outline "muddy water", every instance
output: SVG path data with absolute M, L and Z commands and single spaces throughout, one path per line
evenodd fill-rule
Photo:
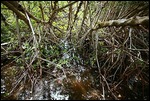
M 94 88 L 94 80 L 92 75 L 91 74 L 91 70 L 86 68 L 82 66 L 74 67 L 66 69 L 65 68 L 66 75 L 63 74 L 62 71 L 56 68 L 54 70 L 50 71 L 51 75 L 47 73 L 42 79 L 36 79 L 36 81 L 34 81 L 34 84 L 35 85 L 30 85 L 33 84 L 33 83 L 29 82 L 24 83 L 24 80 L 20 81 L 18 85 L 17 84 L 21 69 L 13 64 L 11 64 L 7 66 L 1 72 L 1 100 L 69 100 L 74 99 L 72 100 L 79 99 L 87 99 L 85 100 L 92 99 L 101 99 L 100 96 L 100 92 Z M 59 76 L 54 77 L 53 78 L 52 73 L 57 74 L 59 74 Z M 9 96 L 9 94 L 12 90 L 12 92 Z M 32 86 L 33 86 L 33 90 L 32 87 Z
M 100 84 L 99 86 L 98 70 L 90 68 L 91 67 L 79 65 L 75 62 L 71 63 L 70 63 L 64 67 L 64 71 L 55 67 L 52 69 L 43 69 L 43 73 L 42 79 L 36 78 L 31 81 L 30 80 L 27 75 L 28 74 L 24 74 L 23 69 L 22 69 L 14 64 L 16 63 L 11 63 L 1 68 L 1 100 L 100 100 L 103 98 L 102 95 L 102 90 Z M 114 91 L 115 95 L 118 96 L 118 99 L 149 99 L 149 91 L 146 92 L 146 94 L 145 98 L 139 97 L 139 98 L 137 97 L 143 95 L 141 94 L 137 91 L 138 92 L 133 92 L 131 91 L 126 83 L 122 83 L 118 87 L 116 91 Z M 112 100 L 113 99 L 107 90 L 105 90 L 106 96 L 104 97 L 108 100 Z M 71 57 L 71 54 L 67 53 L 64 53 L 62 59 L 67 59 Z M 138 81 L 136 81 L 136 83 L 141 83 Z M 67 47 L 67 43 L 65 47 L 66 49 Z M 140 85 L 139 88 L 143 88 Z M 142 90 L 139 92 L 143 92 Z M 39 73 L 34 73 L 37 74 Z
M 77 67 L 73 66 L 69 68 L 64 68 L 66 75 L 62 72 L 62 70 L 55 68 L 51 70 L 43 70 L 43 74 L 45 74 L 42 79 L 35 79 L 34 83 L 28 81 L 24 82 L 24 78 L 17 86 L 17 83 L 22 75 L 24 74 L 20 72 L 23 70 L 18 67 L 14 65 L 16 64 L 14 63 L 11 64 L 7 65 L 6 67 L 1 70 L 1 100 L 101 100 L 102 98 L 102 93 L 100 89 L 101 88 L 99 84 L 97 83 L 98 79 L 97 77 L 98 71 L 95 69 L 90 69 L 89 67 L 85 67 L 80 65 Z M 139 83 L 143 83 L 140 81 L 136 81 L 135 88 L 133 85 L 133 88 L 129 87 L 125 83 L 119 84 L 121 85 L 116 88 L 118 90 L 114 91 L 118 97 L 118 99 L 149 99 L 149 91 L 146 85 L 144 89 L 143 90 L 142 86 L 138 86 L 137 84 L 142 85 Z M 106 97 L 108 101 L 113 99 L 108 93 Z M 131 89 L 135 89 L 139 89 L 141 88 L 140 92 L 136 90 L 137 92 L 132 91 Z M 144 98 L 143 97 L 142 93 L 146 90 Z M 9 96 L 9 94 L 13 89 L 13 91 Z
M 90 72 L 90 70 L 87 70 L 85 71 L 80 74 L 81 73 L 76 73 L 73 75 L 68 75 L 68 79 L 66 80 L 64 80 L 64 82 L 65 86 L 68 91 L 70 95 L 70 99 L 75 100 L 96 100 L 101 99 L 101 95 L 100 97 L 101 94 L 98 89 L 97 91 L 94 87 L 94 79 Z
M 19 78 L 17 77 L 19 72 L 20 70 L 21 72 L 21 68 L 19 71 L 19 69 L 16 65 L 15 67 L 15 63 L 9 63 L 11 64 L 7 64 L 5 67 L 1 67 L 1 99 L 16 99 L 16 97 L 18 94 L 18 93 L 22 88 L 23 87 L 18 87 L 21 85 L 16 86 L 14 92 L 13 93 L 15 94 L 9 95 L 9 91 L 10 93 L 12 89 L 16 84 L 15 84 L 17 80 L 16 78 Z
M 33 81 L 26 80 L 30 78 L 28 78 L 27 74 L 24 74 L 23 70 L 19 67 L 14 64 L 16 63 L 11 63 L 13 64 L 6 65 L 1 72 L 1 100 L 65 100 L 86 99 L 84 100 L 93 99 L 101 99 L 100 96 L 101 95 L 99 91 L 94 86 L 94 79 L 95 77 L 90 73 L 94 71 L 89 68 L 90 67 L 86 67 L 79 65 L 72 65 L 70 63 L 68 67 L 64 67 L 64 71 L 66 74 L 65 76 L 61 69 L 59 69 L 55 67 L 54 69 L 43 70 L 43 74 L 42 79 L 38 79 L 38 78 L 31 80 Z M 67 59 L 71 57 L 71 54 L 69 53 L 64 53 L 62 59 Z M 68 44 L 69 43 L 65 42 L 65 49 L 68 49 Z M 95 70 L 95 72 L 94 75 L 96 72 Z

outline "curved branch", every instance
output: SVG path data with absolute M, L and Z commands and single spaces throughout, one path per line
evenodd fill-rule
M 62 7 L 55 10 L 53 11 L 56 12 L 57 11 L 58 12 L 69 6 L 70 6 L 77 2 L 78 1 L 73 1 L 75 2 L 72 2 L 68 4 L 67 5 Z
M 129 26 L 144 25 L 149 25 L 149 17 L 147 16 L 142 16 L 144 17 L 135 16 L 137 17 L 132 17 L 128 19 L 124 19 L 112 20 L 103 22 L 99 22 L 98 25 L 98 30 L 100 28 L 107 27 L 118 26 L 116 27 L 123 26 Z
M 8 2 L 14 6 L 14 7 L 20 11 L 25 14 L 26 11 L 30 18 L 31 18 L 37 22 L 42 22 L 42 21 L 38 19 L 25 9 L 22 7 L 23 6 L 19 4 L 18 1 L 10 1 Z
M 142 16 L 144 17 L 135 16 L 137 17 L 132 17 L 128 19 L 123 19 L 113 20 L 102 22 L 98 22 L 98 24 L 96 28 L 93 28 L 87 31 L 86 34 L 83 35 L 79 42 L 80 42 L 84 39 L 85 39 L 88 34 L 89 36 L 90 31 L 92 34 L 92 32 L 104 27 L 108 27 L 117 26 L 117 27 L 122 26 L 129 26 L 144 25 L 149 25 L 149 17 L 147 16 Z
M 3 4 L 7 7 L 8 7 L 8 9 L 12 10 L 18 17 L 18 18 L 22 20 L 29 26 L 29 23 L 25 16 L 20 12 L 19 13 L 18 9 L 16 9 L 13 5 L 6 1 L 2 1 Z
M 40 23 L 41 22 L 41 23 L 48 23 L 43 21 L 42 21 L 36 18 L 36 17 L 31 14 L 31 13 L 26 10 L 17 1 L 9 1 L 9 2 L 8 1 L 2 1 L 3 4 L 8 7 L 9 9 L 16 13 L 16 15 L 18 16 L 19 19 L 23 20 L 26 24 L 29 25 L 29 23 L 28 20 L 26 18 L 23 14 L 25 14 L 26 11 L 29 16 L 31 18 L 37 22 Z M 21 13 L 21 12 L 23 12 Z M 22 13 L 24 13 L 22 14 Z

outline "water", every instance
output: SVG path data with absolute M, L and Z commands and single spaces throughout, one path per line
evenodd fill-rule
M 13 67 L 13 65 L 9 65 L 6 69 L 2 71 L 1 86 L 1 91 L 2 99 L 26 100 L 68 100 L 78 98 L 87 99 L 86 96 L 87 98 L 86 93 L 88 96 L 90 90 L 95 90 L 89 86 L 91 86 L 93 82 L 92 79 L 93 79 L 91 74 L 90 76 L 90 71 L 88 70 L 86 70 L 86 68 L 82 66 L 76 67 L 72 67 L 71 71 L 67 70 L 65 71 L 67 75 L 67 79 L 65 76 L 61 71 L 58 70 L 55 72 L 59 74 L 59 76 L 55 78 L 50 76 L 51 75 L 47 74 L 41 79 L 37 79 L 36 85 L 35 83 L 33 91 L 31 91 L 31 82 L 25 82 L 27 83 L 23 85 L 22 86 L 23 82 L 17 86 L 11 96 L 7 95 L 12 89 L 16 84 L 17 78 L 18 80 L 18 75 L 16 71 L 18 71 L 16 66 L 16 70 L 12 69 L 12 67 L 15 68 L 15 63 Z M 82 94 L 83 92 L 83 97 L 81 96 L 82 95 Z M 77 94 L 80 93 L 81 95 L 80 95 Z M 76 71 L 77 70 L 79 71 Z M 27 86 L 24 86 L 25 85 Z
M 31 82 L 27 75 L 25 80 L 23 79 L 17 86 L 17 82 L 21 75 L 23 75 L 22 69 L 18 67 L 15 63 L 12 63 L 4 67 L 1 71 L 1 100 L 99 100 L 103 99 L 103 96 L 101 87 L 99 83 L 99 79 L 98 76 L 99 74 L 97 69 L 91 68 L 88 66 L 83 66 L 79 64 L 77 65 L 74 60 L 71 64 L 69 60 L 69 63 L 64 68 L 64 72 L 62 72 L 62 70 L 55 67 L 52 69 L 44 70 L 46 71 L 45 73 L 43 69 L 43 73 L 42 79 L 34 77 L 36 78 Z M 117 95 L 118 99 L 142 99 L 143 96 L 141 96 L 143 92 L 142 90 L 149 89 L 145 85 L 145 89 L 142 89 L 142 81 L 141 81 L 133 76 L 133 77 L 129 79 L 129 88 L 126 82 L 124 82 L 118 86 L 114 92 Z M 69 59 L 72 57 L 71 56 L 70 52 L 66 53 L 64 53 L 61 59 Z M 106 89 L 105 91 L 107 100 L 111 100 L 113 99 L 109 91 Z M 135 85 L 139 88 L 141 88 L 140 94 L 138 90 L 135 90 L 138 92 L 132 92 L 132 89 L 136 89 L 134 85 Z M 144 99 L 149 99 L 149 96 L 146 95 L 150 93 L 147 90 L 144 97 Z M 68 49 L 68 42 L 65 42 L 65 49 Z M 11 92 L 13 88 L 15 89 L 14 90 L 10 96 L 8 92 Z M 76 54 L 72 54 L 73 57 Z M 15 88 L 14 88 L 15 85 L 17 87 Z

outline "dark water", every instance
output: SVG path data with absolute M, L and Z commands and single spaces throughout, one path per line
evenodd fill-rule
M 32 82 L 26 79 L 25 83 L 23 78 L 19 83 L 20 78 L 23 77 L 21 71 L 24 71 L 15 65 L 15 63 L 11 64 L 6 66 L 5 69 L 2 69 L 1 74 L 1 100 L 99 100 L 103 99 L 102 90 L 98 82 L 99 81 L 98 76 L 98 70 L 96 69 L 92 69 L 80 65 L 77 67 L 73 66 L 69 68 L 64 69 L 66 74 L 65 76 L 61 69 L 55 68 L 51 70 L 43 70 L 43 75 L 45 72 L 45 74 L 42 79 L 38 78 L 36 79 Z M 142 99 L 146 100 L 149 99 L 149 86 L 147 85 L 142 85 L 143 80 L 138 80 L 133 76 L 130 81 L 130 84 L 127 85 L 124 81 L 113 91 L 120 100 L 123 99 L 129 99 L 127 100 L 136 99 Z M 114 99 L 110 93 L 106 91 L 105 94 L 105 98 L 108 100 L 112 100 Z M 10 94 L 8 93 L 13 92 Z
M 16 66 L 15 62 L 6 65 L 1 68 L 1 100 L 103 100 L 103 91 L 99 81 L 99 73 L 97 69 L 96 68 L 92 68 L 89 66 L 83 66 L 78 64 L 78 62 L 74 61 L 72 62 L 74 63 L 69 63 L 64 66 L 64 70 L 55 67 L 48 69 L 43 69 L 43 74 L 42 78 L 37 77 L 37 72 L 30 74 L 26 72 L 20 67 Z M 113 92 L 116 96 L 118 100 L 125 99 L 129 100 L 134 99 L 141 99 L 148 100 L 149 98 L 149 84 L 145 85 L 142 85 L 143 80 L 137 79 L 134 75 L 129 81 L 130 85 L 125 81 L 122 82 L 117 88 L 112 90 L 112 92 L 110 92 L 107 88 L 106 90 L 107 86 L 103 86 L 105 87 L 105 99 L 108 100 L 114 100 L 114 98 L 111 93 Z M 67 59 L 74 55 L 74 53 L 70 54 L 66 53 L 64 53 L 62 59 Z M 108 85 L 113 88 L 113 86 L 110 81 Z M 67 42 L 65 47 L 66 48 L 67 46 Z
M 3 70 L 1 76 L 1 99 L 20 100 L 28 100 L 26 99 L 35 100 L 60 100 L 79 99 L 101 99 L 100 96 L 100 92 L 94 88 L 94 80 L 92 75 L 91 74 L 91 70 L 86 68 L 82 66 L 71 68 L 72 71 L 70 71 L 66 69 L 66 75 L 62 74 L 60 70 L 54 69 L 52 72 L 58 73 L 60 75 L 57 77 L 53 77 L 47 74 L 41 79 L 36 79 L 34 86 L 34 89 L 32 89 L 32 87 L 31 82 L 26 82 L 24 85 L 22 80 L 19 85 L 16 84 L 18 76 L 19 71 L 17 70 L 17 66 L 12 66 L 15 64 L 10 64 L 12 65 L 7 65 L 9 66 L 4 68 L 7 68 Z M 18 85 L 13 89 L 15 89 L 10 96 L 9 94 L 15 85 Z
M 92 99 L 101 99 L 101 94 L 99 90 L 100 89 L 95 88 L 95 80 L 94 78 L 98 75 L 95 75 L 95 77 L 90 73 L 96 74 L 98 70 L 93 70 L 88 67 L 79 65 L 78 66 L 74 60 L 72 64 L 70 63 L 66 64 L 66 67 L 64 67 L 64 72 L 60 69 L 56 67 L 52 68 L 54 69 L 49 69 L 43 70 L 43 74 L 42 79 L 35 76 L 37 73 L 29 74 L 29 75 L 14 63 L 9 64 L 4 67 L 3 68 L 1 72 L 1 100 L 70 100 L 81 99 L 85 100 Z M 68 52 L 70 53 L 64 53 L 62 59 L 67 59 L 74 55 L 75 54 Z M 64 48 L 68 48 L 68 43 L 66 42 Z M 30 80 L 31 77 L 28 76 L 32 76 L 36 78 Z

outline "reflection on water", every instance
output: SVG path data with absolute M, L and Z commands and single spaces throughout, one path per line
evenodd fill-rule
M 102 99 L 102 94 L 100 91 L 98 83 L 96 83 L 97 76 L 95 74 L 98 72 L 91 69 L 88 69 L 82 66 L 74 67 L 73 66 L 71 71 L 67 70 L 65 71 L 67 76 L 67 79 L 65 75 L 62 73 L 63 72 L 58 70 L 54 73 L 59 74 L 59 77 L 53 77 L 50 75 L 45 75 L 41 80 L 39 79 L 34 86 L 33 93 L 31 90 L 31 82 L 28 82 L 24 85 L 21 84 L 17 86 L 11 96 L 8 95 L 8 94 L 12 89 L 14 86 L 18 76 L 14 74 L 18 73 L 13 69 L 10 68 L 14 67 L 13 68 L 15 67 L 11 65 L 1 72 L 1 100 L 98 100 Z M 119 85 L 121 86 L 117 88 L 118 97 L 121 99 L 137 99 L 142 98 L 143 91 L 142 90 L 141 81 L 140 81 L 136 79 L 136 86 L 132 86 L 132 88 L 124 85 Z M 146 95 L 150 93 L 149 92 L 148 88 L 145 87 L 146 90 L 147 88 L 147 92 L 145 94 L 144 99 L 149 99 L 149 96 Z M 132 89 L 137 89 L 138 86 L 138 89 L 141 89 L 141 92 L 133 92 Z M 109 97 L 106 99 L 112 99 L 109 94 L 105 96 Z M 91 75 L 94 74 L 95 76 Z
M 88 70 L 81 66 L 75 68 L 71 70 L 78 70 L 76 71 L 72 71 L 72 74 L 70 71 L 66 71 L 67 77 L 67 78 L 65 77 L 63 73 L 59 74 L 59 77 L 54 78 L 49 75 L 47 75 L 40 80 L 38 80 L 34 86 L 33 93 L 31 90 L 31 82 L 28 82 L 24 85 L 22 85 L 23 83 L 17 86 L 11 96 L 6 95 L 12 90 L 12 89 L 16 83 L 18 76 L 13 74 L 17 72 L 14 71 L 16 70 L 10 69 L 13 67 L 11 66 L 7 67 L 7 69 L 3 70 L 2 74 L 1 83 L 1 94 L 2 98 L 0 99 L 5 99 L 24 100 L 68 100 L 77 98 L 87 99 L 88 97 L 86 94 L 90 96 L 89 94 L 90 90 L 95 90 L 91 88 L 92 82 L 93 84 L 92 78 Z M 61 71 L 58 71 L 55 73 L 59 72 Z M 81 68 L 80 69 L 80 70 L 77 69 Z M 13 78 L 15 79 L 10 79 Z M 13 70 L 13 73 L 12 72 Z
M 68 94 L 63 94 L 62 91 L 62 87 L 61 86 L 56 88 L 57 89 L 53 89 L 55 88 L 55 85 L 52 83 L 50 86 L 50 95 L 52 100 L 68 100 L 69 96 Z
M 44 74 L 43 78 L 33 82 L 33 84 L 35 85 L 31 85 L 31 82 L 27 82 L 19 84 L 15 89 L 11 96 L 9 95 L 8 94 L 16 84 L 16 82 L 18 79 L 18 73 L 21 69 L 14 65 L 16 64 L 11 64 L 4 68 L 1 72 L 1 100 L 101 100 L 103 96 L 100 87 L 98 76 L 98 70 L 83 66 L 79 65 L 76 65 L 74 61 L 73 63 L 68 63 L 71 64 L 67 67 L 64 67 L 64 72 L 66 73 L 66 77 L 64 74 L 60 69 L 56 68 L 55 69 L 46 71 L 49 73 L 44 72 L 41 74 Z M 141 89 L 141 93 L 135 92 L 132 93 L 132 95 L 131 95 L 132 89 L 134 89 L 135 88 L 134 83 L 140 83 L 138 79 L 134 78 L 131 78 L 129 84 L 130 82 L 131 87 L 128 88 L 127 85 L 123 84 L 123 86 L 118 87 L 116 91 L 117 91 L 119 99 L 139 99 L 137 98 L 132 98 L 134 97 L 141 96 L 143 92 L 142 89 Z M 71 55 L 68 53 L 64 53 L 62 59 L 66 59 L 70 58 Z M 112 99 L 108 93 L 106 89 L 105 93 L 108 100 Z M 65 46 L 66 49 L 68 47 L 68 43 L 66 41 Z M 141 84 L 140 84 L 136 86 L 138 87 L 136 88 L 143 88 L 139 85 L 143 85 Z M 145 96 L 144 99 L 149 99 L 149 96 Z M 149 94 L 148 90 L 146 95 Z M 33 90 L 32 88 L 31 90 L 32 86 L 34 87 Z

